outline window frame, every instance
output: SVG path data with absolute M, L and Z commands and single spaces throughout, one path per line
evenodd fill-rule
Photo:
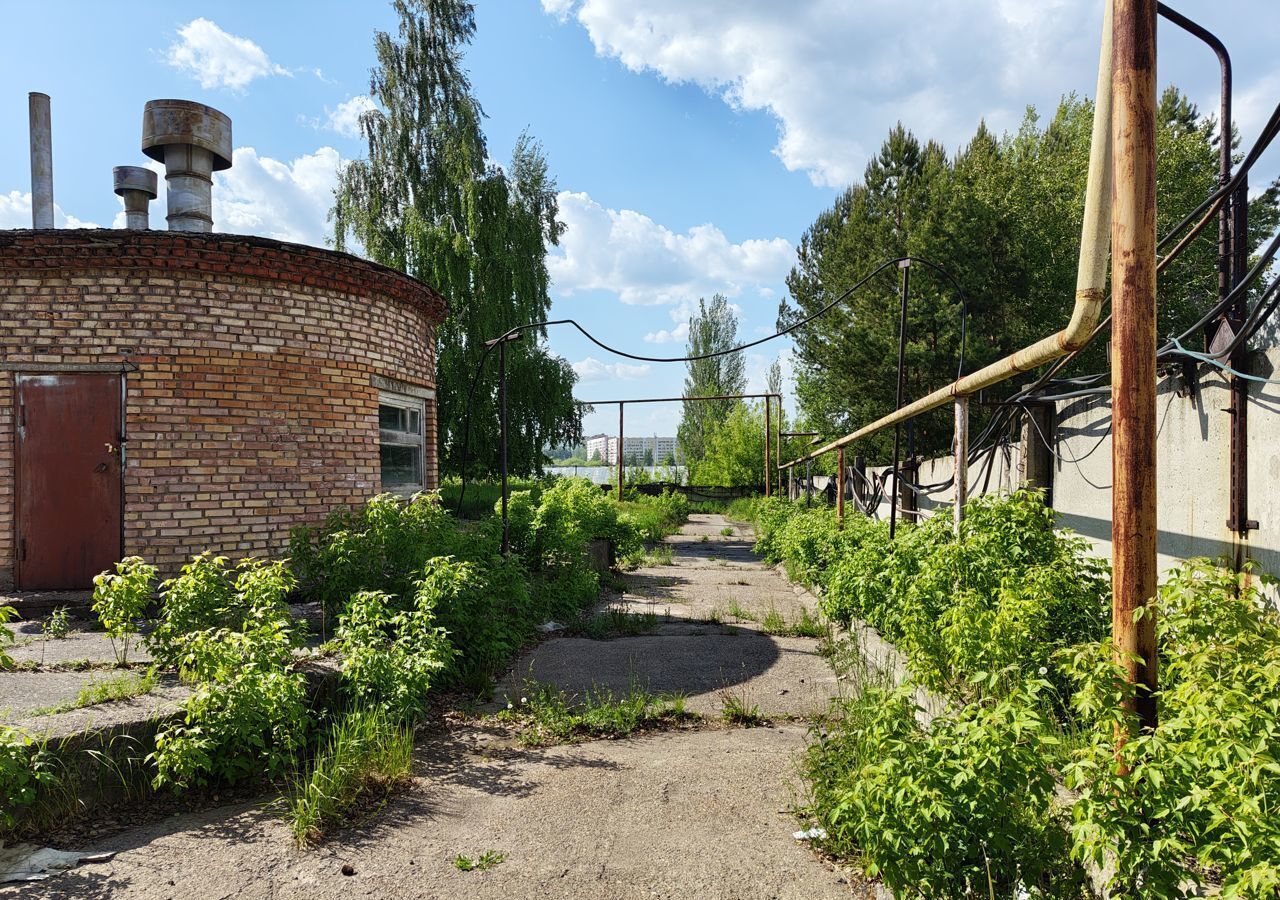
M 380 486 L 382 492 L 404 497 L 426 490 L 427 472 L 426 468 L 425 437 L 427 416 L 426 399 L 399 392 L 380 389 L 378 399 Z M 385 446 L 408 447 L 416 448 L 419 482 L 388 485 L 383 479 L 381 450 Z M 417 412 L 418 432 L 383 429 L 381 425 L 381 408 L 385 406 L 395 407 L 407 413 Z

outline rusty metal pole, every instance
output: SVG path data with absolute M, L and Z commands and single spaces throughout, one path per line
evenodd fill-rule
M 1112 247 L 1113 322 L 1112 381 L 1113 431 L 1113 643 L 1117 658 L 1136 690 L 1133 708 L 1142 729 L 1156 726 L 1157 661 L 1154 613 L 1147 607 L 1157 588 L 1156 433 L 1156 16 L 1157 0 L 1114 0 L 1112 93 L 1113 191 Z M 1127 736 L 1119 733 L 1116 740 L 1122 745 Z
M 954 404 L 955 422 L 953 456 L 954 454 L 954 531 L 957 537 L 960 535 L 964 506 L 968 498 L 968 412 L 969 402 L 967 396 L 958 396 Z
M 505 557 L 510 555 L 508 506 L 508 415 L 506 378 L 507 370 L 507 355 L 506 350 L 507 340 L 503 339 L 499 345 L 499 397 L 500 419 L 501 489 L 501 516 L 502 522 L 501 553 Z
M 620 502 L 623 498 L 624 468 L 624 411 L 625 403 L 620 401 L 618 405 L 619 411 L 619 423 L 617 469 L 617 498 Z
M 845 460 L 845 447 L 839 447 L 837 455 L 837 516 L 839 528 L 843 528 L 845 516 L 845 497 L 846 483 Z
M 764 400 L 764 410 L 765 414 L 764 431 L 765 436 L 764 445 L 764 496 L 768 498 L 771 494 L 770 486 L 771 478 L 771 460 L 770 456 L 771 428 L 771 399 L 767 394 Z
M 784 426 L 784 414 L 781 394 L 778 397 L 778 426 L 774 433 L 775 437 L 775 460 L 777 466 L 781 466 L 782 462 L 782 429 Z M 783 491 L 783 478 L 782 471 L 779 467 L 776 472 L 777 480 L 777 490 L 780 495 Z

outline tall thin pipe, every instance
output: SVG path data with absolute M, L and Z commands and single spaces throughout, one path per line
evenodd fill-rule
M 964 512 L 964 507 L 968 497 L 969 398 L 964 396 L 956 398 L 954 409 L 954 445 L 953 449 L 954 463 L 954 531 L 957 537 L 960 535 Z
M 625 402 L 618 402 L 619 417 L 618 440 L 617 469 L 617 497 L 620 502 L 623 498 L 624 466 L 624 412 Z
M 1156 727 L 1157 663 L 1154 610 L 1148 607 L 1157 587 L 1156 439 L 1156 0 L 1115 0 L 1113 74 L 1113 297 L 1112 405 L 1113 409 L 1113 641 L 1116 657 L 1136 691 L 1130 705 L 1143 729 Z
M 899 265 L 901 272 L 899 339 L 898 344 L 895 410 L 901 410 L 905 387 L 905 354 L 907 319 L 910 277 L 910 260 L 903 260 Z M 890 506 L 890 527 L 889 534 L 891 539 L 895 538 L 898 502 L 902 483 L 900 464 L 901 421 L 895 423 L 892 468 L 894 483 Z
M 31 173 L 31 198 L 33 229 L 51 229 L 55 227 L 54 217 L 53 173 L 50 95 L 38 92 L 29 92 L 30 161 Z
M 843 528 L 845 516 L 845 498 L 846 482 L 845 459 L 845 450 L 842 446 L 838 451 L 837 456 L 837 492 L 836 496 L 837 518 L 839 527 Z

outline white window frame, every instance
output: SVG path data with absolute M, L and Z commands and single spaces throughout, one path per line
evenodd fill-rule
M 385 430 L 379 427 L 380 473 L 381 480 L 381 447 L 386 446 L 416 447 L 418 455 L 418 469 L 421 477 L 418 483 L 389 485 L 380 482 L 382 491 L 406 497 L 425 490 L 426 468 L 425 440 L 426 422 L 426 399 L 392 391 L 380 390 L 378 418 L 381 425 L 381 407 L 390 406 L 418 414 L 418 431 L 416 435 L 407 431 Z

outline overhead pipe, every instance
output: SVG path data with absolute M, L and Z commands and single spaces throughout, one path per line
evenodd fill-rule
M 1075 299 L 1069 322 L 1062 330 L 927 395 L 859 429 L 791 462 L 788 466 L 820 456 L 951 402 L 956 398 L 970 395 L 1082 348 L 1088 343 L 1099 320 L 1104 299 L 1110 243 L 1112 172 L 1111 134 L 1112 98 L 1112 0 L 1107 0 L 1105 6 L 1077 280 Z
M 29 116 L 31 185 L 31 201 L 33 229 L 50 229 L 55 228 L 53 186 L 50 96 L 40 92 L 29 92 Z

